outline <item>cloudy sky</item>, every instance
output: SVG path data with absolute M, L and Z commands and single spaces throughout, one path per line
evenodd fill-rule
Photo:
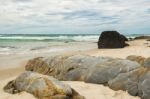
M 0 0 L 0 33 L 98 33 L 104 30 L 117 30 L 124 34 L 129 33 L 150 33 L 150 0 Z

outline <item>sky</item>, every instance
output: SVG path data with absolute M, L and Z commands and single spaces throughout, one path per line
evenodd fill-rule
M 150 0 L 0 0 L 0 33 L 4 34 L 7 33 L 7 34 L 14 33 L 12 34 L 21 33 L 25 34 L 27 33 L 31 34 L 44 33 L 59 33 L 68 34 L 75 33 L 90 34 L 94 33 L 95 34 L 105 30 L 116 30 L 124 34 L 140 34 L 138 33 L 150 34 Z

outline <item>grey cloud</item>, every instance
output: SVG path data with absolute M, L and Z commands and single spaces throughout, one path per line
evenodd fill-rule
M 78 11 L 64 12 L 51 13 L 47 13 L 47 15 L 61 15 L 65 16 L 65 17 L 70 19 L 73 18 L 86 17 L 91 17 L 99 15 L 100 14 L 94 11 L 86 10 L 78 10 Z
M 80 11 L 75 11 L 67 13 L 64 13 L 64 19 L 70 19 L 83 18 L 87 18 L 88 19 L 99 16 L 99 13 L 93 11 L 87 10 L 82 10 Z
M 11 0 L 14 2 L 32 2 L 34 0 Z
M 82 18 L 93 21 L 95 20 L 99 21 L 97 20 L 104 20 L 102 21 L 109 20 L 116 20 L 120 18 L 116 15 L 111 16 L 102 14 L 101 12 L 98 12 L 94 10 L 79 10 L 77 11 L 67 12 L 53 13 L 47 13 L 46 15 L 54 16 L 58 15 L 62 15 L 64 20 L 67 20 L 78 19 Z
M 123 0 L 0 0 L 4 2 L 2 2 L 0 8 L 1 9 L 0 14 L 1 24 L 0 28 L 7 27 L 5 24 L 10 23 L 14 24 L 12 25 L 14 26 L 9 25 L 8 27 L 14 27 L 29 28 L 38 28 L 40 27 L 45 29 L 45 27 L 50 26 L 58 26 L 60 25 L 77 29 L 75 26 L 79 24 L 79 23 L 84 27 L 88 26 L 95 27 L 93 26 L 111 25 L 115 27 L 116 24 L 119 27 L 126 27 L 126 28 L 130 27 L 134 27 L 138 25 L 145 24 L 148 28 L 150 21 L 149 22 L 150 16 L 150 9 L 149 4 L 150 6 L 150 1 L 148 0 L 138 0 L 134 1 L 128 0 L 121 1 Z M 30 23 L 33 25 L 28 25 L 26 24 Z M 70 2 L 65 2 L 67 1 L 72 1 Z
M 149 14 L 150 14 L 150 7 L 149 10 L 148 8 L 146 12 Z

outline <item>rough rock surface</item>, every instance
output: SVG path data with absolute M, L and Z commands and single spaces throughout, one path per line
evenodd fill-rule
M 93 83 L 106 84 L 109 82 L 107 81 L 114 79 L 117 75 L 121 73 L 125 73 L 133 70 L 141 66 L 138 63 L 127 60 L 119 59 L 113 59 L 111 60 L 110 60 L 106 62 L 99 64 L 98 64 L 94 67 L 89 68 L 89 70 L 85 80 L 87 82 Z
M 150 69 L 150 56 L 148 59 L 147 57 L 144 61 L 143 66 L 149 69 Z
M 134 69 L 140 67 L 140 65 L 136 62 L 124 59 L 115 59 L 107 57 L 98 57 L 82 55 L 77 55 L 73 56 L 67 57 L 60 56 L 50 57 L 46 59 L 47 58 L 36 58 L 32 60 L 29 61 L 26 66 L 26 70 L 33 71 L 48 75 L 53 76 L 58 79 L 61 80 L 81 81 L 89 82 L 94 83 L 99 83 L 103 84 L 108 82 L 109 80 L 114 78 L 115 77 L 120 73 L 126 72 Z
M 127 46 L 129 45 L 124 42 L 129 40 L 125 37 L 125 36 L 120 34 L 119 32 L 115 31 L 105 31 L 103 32 L 102 32 L 99 38 L 98 44 L 98 48 L 122 48 L 126 46 Z
M 58 79 L 61 80 L 82 81 L 90 83 L 102 84 L 106 85 L 115 90 L 121 90 L 128 91 L 131 95 L 135 96 L 139 96 L 143 99 L 149 99 L 150 92 L 149 88 L 150 84 L 150 68 L 149 70 L 150 64 L 150 58 L 145 58 L 141 56 L 128 56 L 127 59 L 116 59 L 108 57 L 98 57 L 82 55 L 76 55 L 74 56 L 70 56 L 66 57 L 60 56 L 54 56 L 47 58 L 36 58 L 32 60 L 30 60 L 26 66 L 26 70 L 37 72 L 48 75 L 53 76 Z
M 150 95 L 150 72 L 147 68 L 141 67 L 139 68 L 134 70 L 129 72 L 130 73 L 124 73 L 120 74 L 114 79 L 109 81 L 109 83 L 108 83 L 110 88 L 112 88 L 114 90 L 123 90 L 128 91 L 131 95 L 135 96 L 139 96 L 143 99 L 149 99 Z
M 135 61 L 139 63 L 140 64 L 142 65 L 140 66 L 146 67 L 144 68 L 150 69 L 150 57 L 147 58 L 140 56 L 131 55 L 126 58 L 127 59 L 133 61 Z
M 145 58 L 145 57 L 133 55 L 131 55 L 126 58 L 127 59 L 133 61 L 135 61 L 142 65 L 143 65 Z
M 141 67 L 139 68 L 129 72 L 119 74 L 117 77 L 112 80 L 111 79 L 108 83 L 109 87 L 113 89 L 114 90 L 125 90 L 126 92 L 126 90 L 132 95 L 137 95 L 138 93 L 138 81 L 140 76 L 143 75 L 146 70 L 144 69 L 146 68 Z
M 142 75 L 139 79 L 138 90 L 139 88 L 139 96 L 143 99 L 149 99 L 150 97 L 150 71 L 146 71 L 144 75 Z
M 39 99 L 86 99 L 82 96 L 81 96 L 74 90 L 68 85 L 65 84 L 52 77 L 36 73 L 28 71 L 26 71 L 26 72 L 22 74 L 17 78 L 16 79 L 16 80 L 11 81 L 4 87 L 4 91 L 8 92 L 9 93 L 13 93 L 11 94 L 17 93 L 23 91 L 25 91 L 32 94 Z

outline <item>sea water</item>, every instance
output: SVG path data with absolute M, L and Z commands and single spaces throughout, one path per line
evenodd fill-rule
M 43 49 L 48 47 L 51 48 L 50 51 L 57 50 L 62 50 L 65 44 L 65 43 L 76 42 L 97 42 L 99 37 L 99 34 L 0 34 L 0 56 L 1 54 L 5 54 L 7 55 L 17 53 L 24 54 L 30 50 L 36 50 Z M 141 34 L 133 34 L 131 35 L 125 35 L 128 37 L 133 38 L 139 36 L 141 36 Z M 59 47 L 61 48 L 56 48 Z

